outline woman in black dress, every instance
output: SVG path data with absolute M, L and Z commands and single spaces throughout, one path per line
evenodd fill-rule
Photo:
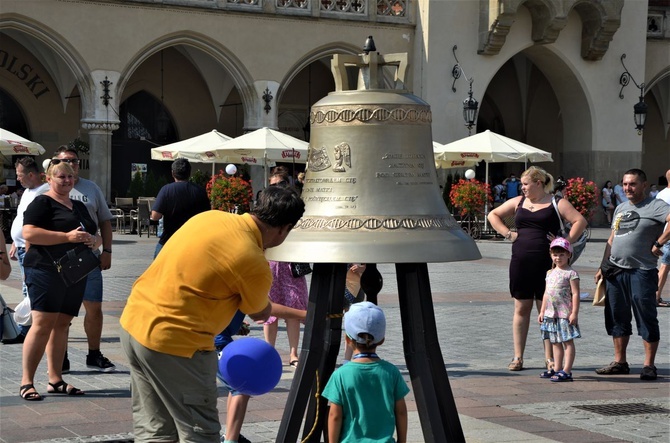
M 513 322 L 514 358 L 507 368 L 511 371 L 523 370 L 523 358 L 534 299 L 539 312 L 545 288 L 545 279 L 547 271 L 551 269 L 551 259 L 549 253 L 549 243 L 559 231 L 560 227 L 559 219 L 552 203 L 553 177 L 541 168 L 532 166 L 521 175 L 521 185 L 522 195 L 509 200 L 489 213 L 488 219 L 492 227 L 512 243 L 512 255 L 509 271 L 511 297 L 515 299 Z M 558 199 L 558 209 L 563 219 L 573 224 L 567 240 L 573 243 L 587 227 L 587 220 L 565 199 Z M 545 364 L 548 369 L 553 368 L 553 360 L 550 343 L 545 339 Z M 514 215 L 516 231 L 510 230 L 502 220 L 508 217 Z
M 67 344 L 69 323 L 78 313 L 82 302 L 87 279 L 66 287 L 54 264 L 54 259 L 64 256 L 69 249 L 92 247 L 98 242 L 96 223 L 92 220 L 84 204 L 70 199 L 69 194 L 74 185 L 74 172 L 69 164 L 53 158 L 46 174 L 50 189 L 45 194 L 37 196 L 24 212 L 23 236 L 29 245 L 24 259 L 25 279 L 31 304 L 32 325 L 24 341 L 22 364 L 23 371 L 19 396 L 28 401 L 43 400 L 33 385 L 35 373 L 46 349 L 49 381 L 47 389 L 48 394 L 80 395 L 84 392 L 62 380 L 62 366 Z

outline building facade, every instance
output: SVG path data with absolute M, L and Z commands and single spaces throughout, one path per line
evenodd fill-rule
M 373 35 L 379 53 L 409 53 L 409 89 L 432 105 L 433 139 L 444 144 L 468 136 L 461 111 L 471 83 L 473 96 L 480 104 L 475 132 L 489 129 L 553 153 L 554 162 L 541 165 L 555 175 L 587 177 L 601 185 L 606 180 L 617 181 L 627 168 L 642 167 L 654 184 L 670 165 L 670 0 L 644 0 L 3 0 L 0 10 L 0 126 L 44 145 L 49 156 L 58 146 L 79 138 L 91 147 L 82 172 L 98 183 L 110 199 L 127 194 L 133 165 L 146 165 L 154 174 L 168 176 L 169 162 L 150 161 L 150 148 L 216 130 L 233 137 L 266 126 L 309 140 L 309 107 L 335 89 L 329 63 L 334 53 L 359 54 L 368 35 Z M 641 94 L 648 108 L 645 129 L 639 136 L 633 121 L 633 108 Z M 522 162 L 491 165 L 491 182 L 523 169 Z M 258 187 L 263 176 L 252 166 L 249 170 Z M 6 161 L 4 179 L 12 177 L 11 161 Z M 621 74 L 630 72 L 628 86 L 622 86 Z

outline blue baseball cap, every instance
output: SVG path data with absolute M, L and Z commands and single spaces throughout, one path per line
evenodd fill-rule
M 382 309 L 370 302 L 365 301 L 351 305 L 350 310 L 344 314 L 344 326 L 347 336 L 358 343 L 372 345 L 380 343 L 385 337 L 386 320 Z M 359 335 L 365 333 L 373 337 L 371 343 Z

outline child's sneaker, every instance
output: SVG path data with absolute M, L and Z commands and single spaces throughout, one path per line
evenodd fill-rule
M 90 355 L 92 354 L 87 355 L 86 362 L 87 368 L 97 370 L 101 372 L 110 372 L 115 371 L 116 367 L 109 359 L 105 357 L 99 352 L 96 354 Z
M 250 443 L 252 442 L 241 434 L 240 433 L 237 442 L 238 443 Z M 223 443 L 226 441 L 226 438 L 224 434 L 223 436 L 221 436 L 220 442 Z

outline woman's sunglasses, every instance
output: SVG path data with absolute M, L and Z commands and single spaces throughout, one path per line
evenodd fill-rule
M 65 163 L 74 164 L 72 165 L 77 165 L 81 162 L 80 161 L 79 159 L 55 159 L 55 158 L 50 160 L 52 165 L 57 165 L 62 162 Z

